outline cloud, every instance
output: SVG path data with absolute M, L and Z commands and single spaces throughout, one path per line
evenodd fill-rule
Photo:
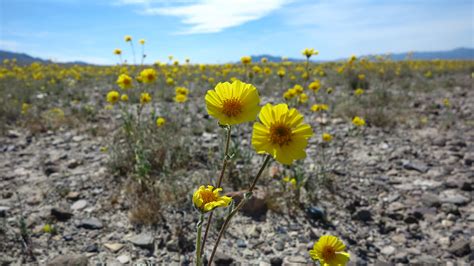
M 21 50 L 21 44 L 15 41 L 7 40 L 0 40 L 0 44 L 1 50 L 5 50 L 13 52 L 17 52 Z
M 257 20 L 282 7 L 289 0 L 261 0 L 257 1 L 253 0 L 205 0 L 193 3 L 189 3 L 166 7 L 146 7 L 141 13 L 148 15 L 162 15 L 179 17 L 182 23 L 190 26 L 178 34 L 216 33 L 226 29 L 232 27 L 238 26 L 250 21 Z M 134 1 L 132 0 L 121 0 L 124 1 Z

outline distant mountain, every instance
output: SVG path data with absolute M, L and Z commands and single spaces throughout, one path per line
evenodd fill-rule
M 27 54 L 23 53 L 12 52 L 0 50 L 0 64 L 5 59 L 15 59 L 17 60 L 17 64 L 21 65 L 25 65 L 30 64 L 34 62 L 39 62 L 45 64 L 53 63 L 53 61 L 31 56 Z M 88 65 L 90 64 L 85 62 L 79 61 L 75 61 L 71 62 L 62 63 L 60 64 L 73 65 Z
M 416 60 L 432 60 L 436 59 L 451 60 L 474 60 L 474 48 L 458 48 L 453 50 L 445 51 L 419 52 L 408 52 L 402 53 L 390 54 L 389 59 L 396 61 L 405 60 L 410 54 L 410 58 Z M 269 62 L 281 62 L 283 57 L 268 55 L 256 55 L 251 57 L 253 62 L 260 62 L 262 58 L 267 58 Z M 366 58 L 373 59 L 378 55 L 363 55 L 357 57 L 362 58 Z M 299 62 L 306 61 L 303 59 L 287 58 L 288 61 L 295 62 Z M 331 60 L 314 60 L 314 62 L 335 61 L 340 61 L 348 59 L 343 57 L 343 59 Z

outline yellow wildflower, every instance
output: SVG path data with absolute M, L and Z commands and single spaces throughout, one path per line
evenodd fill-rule
M 178 103 L 183 103 L 187 101 L 187 96 L 183 94 L 178 94 L 174 97 L 174 101 Z
M 132 83 L 132 78 L 126 74 L 121 74 L 118 78 L 116 82 L 120 88 L 125 89 L 131 88 L 133 84 Z
M 119 92 L 113 90 L 108 92 L 106 98 L 107 102 L 112 103 L 110 104 L 114 104 L 119 100 L 120 96 Z
M 361 127 L 359 126 L 364 126 L 365 124 L 365 120 L 362 118 L 358 116 L 355 116 L 352 121 L 352 123 L 356 126 Z
M 245 56 L 241 58 L 241 60 L 242 64 L 246 65 L 251 63 L 252 59 L 250 56 Z
M 114 52 L 115 55 L 121 55 L 122 52 L 121 49 L 115 49 Z
M 155 69 L 151 68 L 146 68 L 148 69 L 145 69 L 140 72 L 140 76 L 142 80 L 142 82 L 146 83 L 150 83 L 154 82 L 157 78 L 157 74 Z
M 157 128 L 158 127 L 162 127 L 166 122 L 165 118 L 161 117 L 158 117 L 156 121 Z
M 344 251 L 346 247 L 337 237 L 329 235 L 324 235 L 314 244 L 313 249 L 309 252 L 310 256 L 314 261 L 318 260 L 322 266 L 336 266 L 340 265 L 342 266 L 346 265 L 350 258 L 350 254 Z
M 302 53 L 305 56 L 309 59 L 312 55 L 317 55 L 320 53 L 312 48 L 307 48 L 303 50 Z
M 219 193 L 223 188 L 215 188 L 209 185 L 207 187 L 203 186 L 200 186 L 199 189 L 194 192 L 193 197 L 193 201 L 194 205 L 199 211 L 203 213 L 211 211 L 218 207 L 226 207 L 232 202 L 232 198 L 225 196 L 220 196 Z
M 332 139 L 333 138 L 331 134 L 327 133 L 323 133 L 322 136 L 322 140 L 325 142 L 330 142 Z
M 127 42 L 131 42 L 132 41 L 132 37 L 128 35 L 127 34 L 124 38 L 125 41 Z
M 363 94 L 364 92 L 364 90 L 360 88 L 357 88 L 354 93 L 356 96 L 359 96 Z
M 125 102 L 129 100 L 129 98 L 127 94 L 122 94 L 120 98 L 121 100 L 121 101 Z
M 143 45 L 145 44 L 145 40 L 144 39 L 140 39 L 139 42 L 142 46 Z
M 150 94 L 148 93 L 141 93 L 140 98 L 140 103 L 142 104 L 146 104 L 150 102 L 151 100 L 152 99 Z

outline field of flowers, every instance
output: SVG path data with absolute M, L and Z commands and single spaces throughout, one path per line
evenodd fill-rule
M 256 62 L 246 55 L 238 63 L 219 65 L 198 65 L 187 59 L 181 62 L 169 55 L 169 61 L 149 64 L 144 52 L 135 57 L 135 48 L 144 47 L 146 41 L 125 36 L 125 42 L 131 46 L 130 53 L 116 48 L 117 66 L 42 64 L 19 65 L 15 60 L 5 60 L 0 67 L 0 192 L 0 264 L 74 265 L 135 263 L 201 265 L 257 264 L 262 265 L 304 265 L 315 263 L 334 265 L 378 263 L 472 263 L 474 208 L 472 201 L 474 149 L 474 120 L 473 61 L 417 60 L 391 61 L 388 57 L 360 58 L 353 56 L 344 61 L 317 63 L 318 51 L 304 48 L 300 61 L 269 62 L 266 58 Z

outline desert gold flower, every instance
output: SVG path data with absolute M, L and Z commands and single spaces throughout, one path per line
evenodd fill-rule
M 151 100 L 152 99 L 150 94 L 148 93 L 141 93 L 140 98 L 140 103 L 142 104 L 146 104 L 150 102 Z
M 312 55 L 317 55 L 320 53 L 312 48 L 307 48 L 303 50 L 302 53 L 305 56 L 309 59 Z
M 266 62 L 267 64 L 268 60 L 266 57 L 262 57 L 264 58 L 261 58 L 261 63 L 265 64 Z
M 106 98 L 107 102 L 112 103 L 110 104 L 114 104 L 120 99 L 120 95 L 119 92 L 113 90 L 108 92 Z
M 124 38 L 125 41 L 128 42 L 132 41 L 132 37 L 128 35 L 127 34 Z
M 268 153 L 281 163 L 289 165 L 295 160 L 302 159 L 306 157 L 305 149 L 308 143 L 308 138 L 312 136 L 313 132 L 310 125 L 303 123 L 303 116 L 295 108 L 289 109 L 286 104 L 281 104 L 275 105 L 267 104 L 262 109 L 259 115 L 260 122 L 256 122 L 253 127 L 252 144 L 258 153 Z
M 357 88 L 354 93 L 356 96 L 359 96 L 363 94 L 364 92 L 364 90 L 360 88 Z
M 115 49 L 114 52 L 114 54 L 119 55 L 121 55 L 122 51 L 119 49 Z
M 315 92 L 316 93 L 318 92 L 321 86 L 321 84 L 319 80 L 316 80 L 312 82 L 309 85 L 309 89 Z
M 313 112 L 326 111 L 329 109 L 328 105 L 324 104 L 314 104 L 311 108 L 311 109 Z
M 365 75 L 363 74 L 359 74 L 358 77 L 359 80 L 365 80 Z
M 26 103 L 22 103 L 21 111 L 21 115 L 22 113 L 23 115 L 27 113 L 31 106 L 30 104 Z
M 118 78 L 116 82 L 120 88 L 125 89 L 131 88 L 133 86 L 132 79 L 131 77 L 126 74 L 121 74 Z
M 234 125 L 255 120 L 260 108 L 259 104 L 260 100 L 257 89 L 252 85 L 237 80 L 232 83 L 226 82 L 217 84 L 214 90 L 209 90 L 205 97 L 207 112 L 212 116 L 218 120 L 220 124 L 229 125 Z
M 301 103 L 306 103 L 308 100 L 308 95 L 304 93 L 303 93 L 299 95 L 299 97 L 298 101 Z
M 182 94 L 178 94 L 174 97 L 174 101 L 178 103 L 183 103 L 187 101 L 187 99 L 188 99 L 186 95 Z
M 148 69 L 145 69 L 140 72 L 140 76 L 142 80 L 142 82 L 146 83 L 150 83 L 154 82 L 157 78 L 157 74 L 155 69 L 151 68 L 146 68 Z
M 246 65 L 251 63 L 252 59 L 250 56 L 245 56 L 241 58 L 241 60 L 242 64 Z
M 143 45 L 145 44 L 145 40 L 144 39 L 140 39 L 139 42 L 142 46 Z
M 175 84 L 174 79 L 170 77 L 169 76 L 166 80 L 166 84 L 171 86 Z
M 361 127 L 359 126 L 364 126 L 365 124 L 365 120 L 362 118 L 358 116 L 355 116 L 352 121 L 352 123 L 356 126 Z
M 176 95 L 180 94 L 184 95 L 188 95 L 189 94 L 189 90 L 187 88 L 183 87 L 176 87 L 175 90 Z
M 329 94 L 331 94 L 333 92 L 333 88 L 331 87 L 330 87 L 326 89 L 326 93 Z
M 158 117 L 156 121 L 157 128 L 158 127 L 162 127 L 166 122 L 165 118 L 161 117 Z
M 331 134 L 327 133 L 323 133 L 322 136 L 322 140 L 325 142 L 330 142 L 332 139 L 333 138 Z
M 292 185 L 292 188 L 296 188 L 297 184 L 297 180 L 294 178 L 287 176 L 283 178 L 282 181 L 288 183 Z
M 342 266 L 346 265 L 350 258 L 350 254 L 344 251 L 346 247 L 337 237 L 329 235 L 324 235 L 314 244 L 313 249 L 309 251 L 310 256 L 314 261 L 318 260 L 322 266 Z
M 304 89 L 301 85 L 297 84 L 295 85 L 294 85 L 293 89 L 296 93 L 296 94 L 300 95 L 299 94 L 303 93 Z
M 278 70 L 277 75 L 281 78 L 283 78 L 286 74 L 286 73 L 285 69 L 282 68 Z
M 197 209 L 203 213 L 211 211 L 218 207 L 226 207 L 232 202 L 232 198 L 225 196 L 220 196 L 219 193 L 223 188 L 215 188 L 209 185 L 207 187 L 203 186 L 200 186 L 199 189 L 194 192 L 193 197 L 193 201 L 194 205 Z
M 446 107 L 450 107 L 451 103 L 450 105 L 450 102 L 448 98 L 444 98 L 446 99 L 443 99 L 443 105 Z
M 125 102 L 129 100 L 129 98 L 127 94 L 122 94 L 120 98 L 121 100 L 121 101 Z

